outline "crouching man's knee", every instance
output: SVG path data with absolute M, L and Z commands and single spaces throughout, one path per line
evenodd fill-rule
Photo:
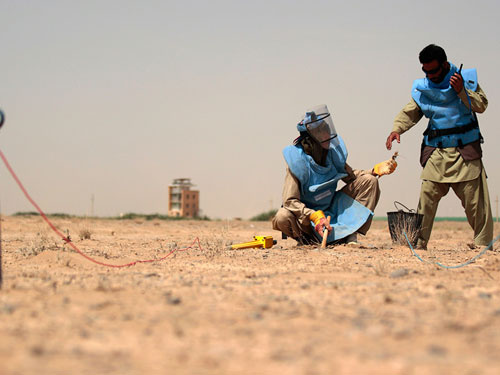
M 370 174 L 365 174 L 357 178 L 360 179 L 358 188 L 356 192 L 357 193 L 355 199 L 359 201 L 363 204 L 368 208 L 373 211 L 378 203 L 380 196 L 380 190 L 379 181 L 377 177 Z
M 366 188 L 370 190 L 379 191 L 379 179 L 375 176 L 371 174 L 365 174 L 362 176 L 363 184 Z
M 272 220 L 272 225 L 274 230 L 277 230 L 282 232 L 289 237 L 296 238 L 300 236 L 300 231 L 296 222 L 297 221 L 293 213 L 288 210 L 284 208 L 280 208 L 275 215 Z

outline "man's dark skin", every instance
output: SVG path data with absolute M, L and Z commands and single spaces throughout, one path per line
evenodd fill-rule
M 439 84 L 449 72 L 450 66 L 448 62 L 445 62 L 441 64 L 436 60 L 430 61 L 432 62 L 422 64 L 422 70 L 426 73 L 426 77 L 434 83 Z M 461 75 L 456 72 L 450 79 L 450 84 L 454 90 L 458 93 L 462 92 L 463 86 L 463 79 Z M 387 139 L 386 144 L 386 148 L 390 151 L 392 147 L 392 143 L 395 139 L 400 144 L 400 134 L 396 132 L 391 132 Z

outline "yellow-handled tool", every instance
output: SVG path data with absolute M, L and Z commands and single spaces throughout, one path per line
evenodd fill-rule
M 254 236 L 254 241 L 247 242 L 238 244 L 231 245 L 231 249 L 236 249 L 257 248 L 270 248 L 275 244 L 278 242 L 271 237 L 273 236 Z

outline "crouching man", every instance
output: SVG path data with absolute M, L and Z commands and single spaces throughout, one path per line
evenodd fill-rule
M 392 173 L 396 167 L 395 161 L 380 162 L 370 171 L 352 169 L 346 162 L 348 153 L 341 137 L 337 134 L 330 114 L 326 105 L 320 105 L 307 112 L 297 126 L 300 135 L 294 142 L 283 150 L 287 168 L 283 193 L 283 202 L 272 222 L 273 228 L 294 239 L 300 244 L 313 244 L 321 241 L 325 229 L 329 232 L 327 244 L 342 243 L 357 243 L 357 233 L 365 235 L 370 227 L 374 210 L 379 200 L 380 192 L 377 176 Z M 336 190 L 339 179 L 346 184 L 341 190 Z M 331 216 L 329 226 L 327 216 Z

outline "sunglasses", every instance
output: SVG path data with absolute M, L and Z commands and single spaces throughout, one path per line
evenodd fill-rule
M 422 66 L 422 71 L 427 75 L 431 74 L 435 74 L 439 72 L 442 68 L 442 65 L 440 65 L 436 68 L 431 70 L 425 70 Z

